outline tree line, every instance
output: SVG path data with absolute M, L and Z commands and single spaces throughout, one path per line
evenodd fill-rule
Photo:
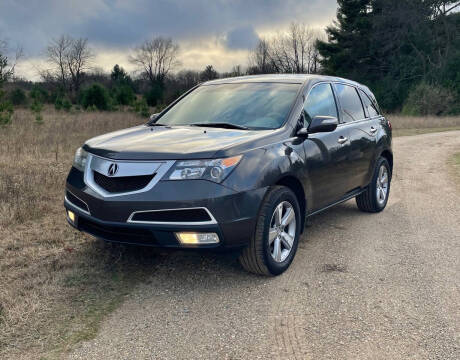
M 375 93 L 382 107 L 388 111 L 402 111 L 408 114 L 445 114 L 460 113 L 459 101 L 460 97 L 460 24 L 459 1 L 441 0 L 338 0 L 337 20 L 326 29 L 328 41 L 318 41 L 316 45 L 321 57 L 322 72 L 350 78 L 368 85 Z
M 29 104 L 39 121 L 41 106 L 44 102 L 53 103 L 58 110 L 69 110 L 73 107 L 95 110 L 115 110 L 121 106 L 129 106 L 146 117 L 149 112 L 148 106 L 164 106 L 198 83 L 222 77 L 274 73 L 318 73 L 349 78 L 367 85 L 375 92 L 382 108 L 388 111 L 402 111 L 408 114 L 460 114 L 460 24 L 459 1 L 433 0 L 338 0 L 337 19 L 323 32 L 315 30 L 302 23 L 292 23 L 287 30 L 267 38 L 260 38 L 255 48 L 250 52 L 246 66 L 235 65 L 230 72 L 220 73 L 210 64 L 201 71 L 179 70 L 180 47 L 172 38 L 154 37 L 143 42 L 132 51 L 128 59 L 137 71 L 131 76 L 118 63 L 108 75 L 94 65 L 95 55 L 87 39 L 64 35 L 50 41 L 45 49 L 46 67 L 39 71 L 41 80 L 34 83 L 14 78 L 14 68 L 23 52 L 19 51 L 8 59 L 6 42 L 0 41 L 0 123 L 11 117 L 13 105 Z M 8 82 L 10 90 L 7 95 L 1 87 Z

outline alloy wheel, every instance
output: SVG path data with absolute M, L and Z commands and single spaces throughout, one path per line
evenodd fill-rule
M 269 243 L 270 253 L 273 259 L 277 262 L 283 262 L 290 255 L 293 246 L 296 232 L 296 216 L 294 208 L 288 201 L 284 201 L 276 206 L 271 219 L 268 239 Z
M 377 201 L 380 206 L 384 204 L 387 197 L 388 191 L 389 180 L 388 171 L 386 166 L 382 164 L 379 170 L 377 181 L 376 191 Z

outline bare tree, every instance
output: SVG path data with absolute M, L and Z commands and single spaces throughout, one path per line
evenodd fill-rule
M 270 55 L 271 61 L 278 72 L 303 73 L 312 73 L 318 71 L 318 53 L 316 49 L 315 43 L 320 35 L 317 31 L 311 29 L 304 24 L 292 23 L 287 33 L 279 33 L 272 41 Z
M 87 39 L 79 38 L 79 39 L 73 39 L 70 49 L 66 54 L 66 60 L 68 71 L 69 71 L 73 89 L 76 93 L 79 91 L 83 78 L 84 72 L 89 69 L 89 65 L 90 61 L 94 56 L 90 49 L 89 50 Z
M 46 50 L 47 61 L 53 68 L 40 72 L 43 79 L 55 79 L 61 86 L 65 90 L 69 89 L 78 92 L 81 86 L 84 72 L 88 70 L 92 59 L 94 56 L 88 45 L 87 39 L 83 38 L 75 39 L 67 35 L 63 35 L 57 39 L 53 39 L 49 44 Z
M 9 62 L 8 54 L 9 52 L 8 42 L 6 40 L 0 39 L 0 86 L 11 78 L 13 77 L 16 65 L 22 56 L 23 58 L 23 52 L 22 48 L 18 46 L 14 55 L 14 59 L 12 63 Z
M 67 82 L 69 78 L 69 73 L 66 58 L 72 44 L 73 39 L 65 35 L 63 35 L 57 39 L 52 40 L 47 47 L 46 52 L 48 62 L 54 66 L 54 70 L 48 72 L 44 72 L 42 75 L 43 78 L 55 76 L 59 81 L 62 89 L 67 89 Z
M 263 74 L 267 73 L 276 72 L 271 62 L 270 50 L 270 46 L 268 40 L 261 38 L 253 52 L 249 56 L 249 67 L 248 72 L 251 74 Z
M 248 72 L 253 74 L 274 72 L 283 73 L 316 73 L 319 69 L 319 55 L 315 43 L 321 36 L 320 32 L 310 29 L 307 25 L 296 23 L 292 23 L 287 32 L 281 32 L 270 39 L 261 39 L 255 49 L 250 55 Z
M 173 68 L 179 64 L 177 58 L 179 50 L 179 46 L 170 38 L 156 37 L 150 40 L 147 40 L 134 50 L 134 54 L 130 58 L 130 62 L 137 66 L 144 76 L 149 80 L 151 84 L 158 84 L 163 85 L 165 78 L 172 68 Z

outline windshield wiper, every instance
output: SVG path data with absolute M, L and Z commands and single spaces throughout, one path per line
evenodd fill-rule
M 231 123 L 221 122 L 218 122 L 214 123 L 193 123 L 188 125 L 192 126 L 207 127 L 212 127 L 223 128 L 232 129 L 249 130 L 249 128 L 245 126 L 235 124 Z
M 150 123 L 149 126 L 167 126 L 167 125 L 159 123 Z

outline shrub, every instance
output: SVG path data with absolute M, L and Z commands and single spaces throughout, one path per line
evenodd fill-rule
M 29 96 L 33 101 L 37 101 L 41 103 L 47 102 L 49 100 L 49 96 L 48 92 L 39 85 L 34 85 L 32 89 L 29 94 Z
M 157 105 L 158 103 L 162 101 L 163 97 L 163 89 L 158 85 L 153 85 L 151 89 L 144 94 L 144 97 L 148 105 L 153 107 Z
M 445 115 L 455 111 L 456 97 L 454 92 L 446 88 L 437 85 L 421 82 L 414 88 L 410 92 L 403 106 L 402 113 L 406 115 Z
M 60 110 L 62 110 L 62 104 L 63 100 L 62 97 L 58 96 L 58 98 L 57 96 L 54 104 L 55 108 L 55 109 L 59 111 Z
M 81 92 L 81 103 L 83 107 L 87 109 L 88 107 L 95 108 L 99 110 L 110 110 L 111 106 L 110 96 L 106 88 L 100 84 L 96 83 Z
M 134 111 L 143 117 L 149 117 L 150 115 L 150 113 L 148 105 L 145 99 L 143 98 L 139 100 L 137 100 L 134 104 Z
M 30 107 L 31 110 L 34 114 L 36 123 L 41 124 L 43 123 L 43 118 L 41 112 L 43 108 L 43 104 L 39 101 L 38 100 L 34 100 L 34 101 Z
M 10 123 L 14 110 L 13 111 L 13 106 L 10 102 L 3 99 L 5 94 L 5 92 L 4 91 L 0 89 L 0 126 L 6 125 Z
M 62 107 L 65 111 L 69 112 L 71 110 L 72 106 L 72 104 L 70 100 L 66 97 L 64 97 L 62 101 Z
M 66 97 L 58 96 L 55 101 L 55 109 L 58 110 L 64 110 L 68 112 L 71 110 L 72 106 L 72 104 L 70 100 Z
M 27 99 L 26 96 L 25 92 L 22 89 L 18 88 L 14 90 L 9 94 L 9 96 L 10 102 L 14 105 L 16 106 L 23 105 L 25 104 Z
M 131 105 L 135 99 L 135 95 L 134 92 L 130 86 L 126 85 L 119 85 L 114 88 L 113 91 L 112 95 L 114 99 L 116 104 L 123 105 Z

